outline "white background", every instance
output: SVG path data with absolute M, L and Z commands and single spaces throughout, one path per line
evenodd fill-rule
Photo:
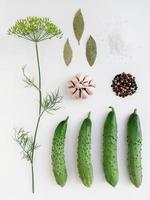
M 7 200 L 29 200 L 33 199 L 37 200 L 60 199 L 91 199 L 114 200 L 127 199 L 138 200 L 146 198 L 149 193 L 150 165 L 150 135 L 149 131 L 150 99 L 150 20 L 150 0 L 144 0 L 60 0 L 0 0 L 0 117 L 0 199 Z M 8 28 L 19 18 L 23 18 L 27 16 L 49 16 L 62 30 L 64 34 L 62 40 L 54 39 L 40 44 L 40 55 L 42 66 L 42 73 L 43 87 L 44 91 L 53 91 L 59 87 L 64 98 L 61 109 L 53 115 L 45 115 L 41 123 L 38 136 L 38 142 L 42 147 L 36 152 L 35 161 L 36 192 L 34 196 L 31 193 L 31 181 L 30 166 L 25 160 L 21 160 L 20 149 L 12 139 L 14 127 L 23 127 L 27 130 L 33 130 L 38 110 L 37 105 L 38 96 L 34 90 L 24 88 L 21 70 L 22 65 L 27 64 L 27 72 L 36 77 L 37 72 L 34 47 L 32 43 L 16 38 L 7 35 Z M 119 182 L 115 189 L 106 183 L 102 170 L 101 157 L 102 129 L 104 120 L 110 105 L 115 106 L 118 122 L 118 156 L 120 176 Z M 130 182 L 127 171 L 126 150 L 126 123 L 129 115 L 136 106 L 141 119 L 143 134 L 143 185 L 137 190 Z M 78 131 L 82 121 L 88 111 L 92 112 L 93 129 L 92 138 L 92 158 L 95 178 L 92 186 L 89 190 L 83 186 L 78 176 L 76 164 L 76 147 Z M 69 114 L 70 117 L 68 131 L 66 139 L 66 159 L 68 171 L 68 182 L 64 188 L 57 187 L 52 173 L 50 155 L 52 138 L 54 130 L 58 122 L 65 118 Z M 109 53 L 108 44 L 108 35 L 111 27 L 115 24 L 120 22 L 124 23 L 135 31 L 137 36 L 136 40 L 137 42 L 136 47 L 125 56 L 114 56 Z M 95 94 L 87 100 L 83 101 L 72 100 L 65 88 L 66 81 L 79 72 L 90 75 L 97 81 L 97 86 Z M 110 87 L 111 81 L 114 75 L 123 71 L 132 73 L 136 76 L 139 88 L 137 93 L 131 97 L 123 99 L 115 96 Z M 79 47 L 73 33 L 72 26 L 73 14 L 81 7 L 85 22 L 85 30 Z M 97 42 L 98 54 L 94 67 L 90 68 L 87 63 L 85 56 L 85 43 L 91 33 Z M 64 63 L 62 55 L 63 46 L 68 36 L 73 49 L 73 60 L 70 66 L 67 68 Z

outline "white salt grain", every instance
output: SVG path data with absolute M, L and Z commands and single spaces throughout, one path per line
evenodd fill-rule
M 136 44 L 136 36 L 135 32 L 130 29 L 129 28 L 128 26 L 120 25 L 118 26 L 116 26 L 111 32 L 108 37 L 108 42 L 110 50 L 110 53 L 114 55 L 118 55 L 122 56 L 127 54 L 133 49 Z

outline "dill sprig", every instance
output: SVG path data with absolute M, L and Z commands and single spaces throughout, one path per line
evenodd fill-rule
M 37 89 L 38 91 L 39 89 L 40 88 L 36 85 L 33 77 L 32 78 L 25 73 L 25 70 L 26 66 L 23 66 L 22 68 L 23 78 L 24 76 L 23 82 L 25 82 L 26 86 L 24 87 L 33 87 Z
M 57 91 L 53 93 L 51 92 L 52 93 L 45 95 L 47 96 L 43 99 L 42 103 L 42 107 L 44 112 L 46 111 L 47 113 L 52 114 L 52 111 L 56 111 L 61 108 L 57 105 L 61 103 L 63 97 L 59 95 L 59 90 L 57 90 Z
M 59 37 L 61 37 L 62 33 L 60 29 L 54 24 L 52 22 L 49 18 L 30 17 L 25 18 L 27 19 L 21 19 L 17 20 L 14 26 L 13 26 L 8 30 L 8 34 L 11 35 L 15 35 L 21 38 L 32 41 L 33 42 L 38 42 L 46 40 L 56 36 Z
M 28 161 L 33 162 L 32 154 L 35 149 L 36 151 L 36 149 L 41 146 L 35 143 L 34 145 L 34 140 L 32 135 L 28 134 L 31 133 L 26 131 L 22 128 L 18 128 L 20 129 L 15 128 L 14 131 L 15 129 L 14 139 L 18 144 L 21 147 L 23 156 L 22 158 L 27 160 Z M 62 101 L 63 96 L 60 96 L 59 91 L 58 89 L 55 93 L 51 92 L 51 93 L 46 95 L 42 102 L 42 108 L 41 115 L 38 117 L 41 118 L 45 111 L 46 112 L 52 115 L 52 112 L 57 110 L 61 108 L 58 106 Z
M 33 138 L 30 134 L 29 136 L 29 132 L 27 132 L 22 128 L 18 128 L 20 129 L 15 129 L 15 133 L 14 140 L 18 143 L 22 150 L 21 153 L 24 156 L 21 158 L 28 160 L 26 161 L 30 161 L 32 164 L 32 151 L 40 147 L 38 144 L 33 145 Z
M 59 90 L 56 92 L 48 94 L 43 98 L 42 83 L 41 74 L 40 59 L 38 47 L 38 43 L 42 41 L 50 39 L 54 37 L 56 37 L 61 38 L 62 34 L 61 30 L 54 24 L 53 24 L 49 18 L 29 17 L 25 18 L 27 19 L 20 19 L 16 21 L 15 25 L 11 27 L 8 31 L 8 35 L 12 35 L 34 42 L 35 46 L 36 57 L 38 74 L 38 79 L 35 84 L 35 79 L 27 75 L 25 71 L 25 67 L 22 68 L 23 76 L 24 77 L 23 81 L 25 82 L 26 86 L 27 87 L 31 87 L 35 88 L 38 92 L 39 100 L 38 104 L 38 108 L 39 110 L 34 132 L 33 136 L 29 135 L 29 133 L 24 131 L 22 128 L 16 131 L 15 137 L 15 141 L 19 144 L 22 150 L 23 156 L 25 158 L 31 163 L 32 179 L 32 192 L 34 193 L 35 188 L 34 179 L 34 154 L 35 150 L 39 147 L 36 143 L 37 134 L 39 129 L 39 125 L 42 117 L 45 112 L 50 113 L 59 109 L 60 107 L 57 105 L 61 103 L 62 98 L 63 97 L 59 95 Z

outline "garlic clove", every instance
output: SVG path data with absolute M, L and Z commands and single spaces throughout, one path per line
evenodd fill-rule
M 91 80 L 89 83 L 90 88 L 91 87 L 94 87 L 95 89 L 96 85 L 96 84 L 94 80 Z
M 88 93 L 84 90 L 82 90 L 81 93 L 81 98 L 84 99 L 88 98 Z
M 90 81 L 91 79 L 91 77 L 87 75 L 84 77 L 83 83 L 86 83 Z
M 86 90 L 89 95 L 92 95 L 94 92 L 94 88 L 90 87 L 87 87 Z
M 69 88 L 70 93 L 73 94 L 75 93 L 76 89 L 77 88 Z
M 83 83 L 83 88 L 85 88 L 89 87 L 89 83 L 88 82 L 84 82 L 86 83 Z
M 80 99 L 80 92 L 81 91 L 77 90 L 76 91 L 72 96 L 76 99 Z
M 73 82 L 72 81 L 68 81 L 67 86 L 69 88 L 73 88 L 74 86 Z
M 71 81 L 72 81 L 74 85 L 78 84 L 79 81 L 78 80 L 76 76 L 74 76 Z
M 77 74 L 76 77 L 78 80 L 78 81 L 82 82 L 82 81 L 84 77 L 82 74 Z

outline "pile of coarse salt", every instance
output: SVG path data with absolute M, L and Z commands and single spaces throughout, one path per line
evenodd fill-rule
M 127 55 L 131 52 L 136 45 L 136 34 L 133 30 L 129 28 L 127 24 L 126 25 L 122 23 L 122 24 L 115 25 L 112 30 L 108 36 L 108 43 L 110 51 L 111 54 L 116 55 L 122 56 Z

